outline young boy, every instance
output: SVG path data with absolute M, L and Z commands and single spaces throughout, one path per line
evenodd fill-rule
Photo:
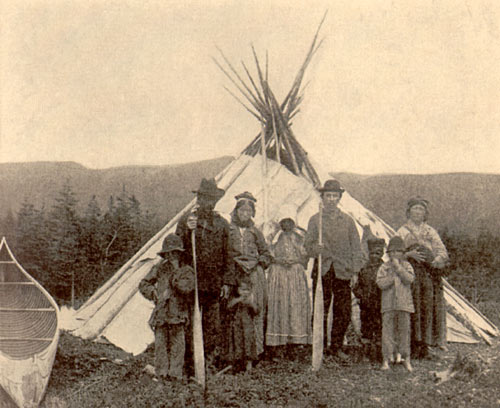
M 383 262 L 382 259 L 386 240 L 374 237 L 367 240 L 369 254 L 369 259 L 367 263 L 360 271 L 357 283 L 353 288 L 353 292 L 360 302 L 360 314 L 362 341 L 365 346 L 365 352 L 367 356 L 373 360 L 378 360 L 380 353 L 380 349 L 382 330 L 381 303 L 381 292 L 376 282 L 377 272 Z
M 162 249 L 158 254 L 164 259 L 140 282 L 139 289 L 142 295 L 156 304 L 151 317 L 149 323 L 155 334 L 155 367 L 156 375 L 161 378 L 178 380 L 182 379 L 185 350 L 185 331 L 189 316 L 189 300 L 188 295 L 194 291 L 194 272 L 192 268 L 186 265 L 181 267 L 179 262 L 183 248 L 182 240 L 176 234 L 169 234 L 163 241 Z
M 404 245 L 403 240 L 398 236 L 394 236 L 389 242 L 387 249 L 389 260 L 381 265 L 377 273 L 376 283 L 382 291 L 381 303 L 382 321 L 382 348 L 383 362 L 381 368 L 383 370 L 389 370 L 389 360 L 393 360 L 395 353 L 399 353 L 404 359 L 403 363 L 406 369 L 411 372 L 412 368 L 410 361 L 410 313 L 414 313 L 414 308 L 411 289 L 411 284 L 415 278 L 412 266 L 408 262 L 403 259 L 404 249 Z

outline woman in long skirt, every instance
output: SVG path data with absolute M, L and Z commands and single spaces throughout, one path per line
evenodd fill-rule
M 257 356 L 260 356 L 264 350 L 264 325 L 265 313 L 267 305 L 267 284 L 264 271 L 269 265 L 271 261 L 271 257 L 264 238 L 262 234 L 255 226 L 252 219 L 255 215 L 255 198 L 250 192 L 245 192 L 234 197 L 237 201 L 235 208 L 232 213 L 232 218 L 230 226 L 229 249 L 229 253 L 234 261 L 234 266 L 236 270 L 236 274 L 247 274 L 251 282 L 251 289 L 255 300 L 257 312 L 254 318 Z
M 273 241 L 272 252 L 274 260 L 268 272 L 268 301 L 266 345 L 271 346 L 279 346 L 303 344 L 308 344 L 311 340 L 311 310 L 309 296 L 309 289 L 305 271 L 307 256 L 303 244 L 303 232 L 296 228 L 295 221 L 296 210 L 289 207 L 281 210 L 280 230 Z
M 448 253 L 436 230 L 426 223 L 428 215 L 428 201 L 420 197 L 409 200 L 407 207 L 407 222 L 396 232 L 404 241 L 406 249 L 406 258 L 412 264 L 416 277 L 412 287 L 413 298 L 416 312 L 412 315 L 412 353 L 417 357 L 423 358 L 428 357 L 432 347 L 437 347 L 446 351 L 446 309 L 443 291 L 442 272 L 448 261 Z

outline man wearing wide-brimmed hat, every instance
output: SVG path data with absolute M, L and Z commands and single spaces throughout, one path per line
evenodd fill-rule
M 235 281 L 232 277 L 228 253 L 229 231 L 229 224 L 221 215 L 214 211 L 215 205 L 226 192 L 218 187 L 214 179 L 203 179 L 198 190 L 193 191 L 197 196 L 197 202 L 194 210 L 182 216 L 178 223 L 176 232 L 181 238 L 185 248 L 183 260 L 186 264 L 193 265 L 191 230 L 195 231 L 196 258 L 199 301 L 202 312 L 202 322 L 205 353 L 208 361 L 214 360 L 219 353 L 218 346 L 220 342 L 221 330 L 219 304 L 222 294 L 226 296 L 229 291 L 229 285 L 234 285 Z M 188 350 L 187 357 L 187 365 L 190 365 L 190 355 Z
M 321 277 L 322 275 L 324 303 L 324 340 L 325 350 L 327 350 L 327 325 L 328 311 L 333 297 L 333 320 L 329 353 L 343 360 L 349 357 L 342 351 L 343 340 L 351 318 L 351 293 L 350 282 L 358 273 L 362 265 L 363 256 L 361 250 L 360 239 L 354 221 L 348 216 L 339 210 L 338 205 L 344 191 L 337 180 L 330 179 L 326 181 L 323 187 L 319 189 L 323 206 L 322 217 L 322 244 L 318 243 L 319 233 L 319 213 L 314 214 L 309 221 L 305 242 L 305 247 L 309 256 L 315 258 L 315 262 L 312 274 L 314 295 L 318 274 L 318 255 L 322 253 Z

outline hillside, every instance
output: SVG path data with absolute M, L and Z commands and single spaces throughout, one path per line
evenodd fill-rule
M 447 228 L 460 233 L 467 232 L 475 235 L 482 226 L 493 232 L 497 232 L 500 227 L 500 211 L 498 210 L 500 201 L 500 175 L 488 174 L 462 173 L 422 175 L 380 175 L 370 176 L 347 173 L 332 173 L 352 195 L 366 207 L 374 212 L 387 222 L 394 227 L 399 227 L 405 220 L 406 203 L 410 197 L 419 195 L 430 200 L 430 212 L 429 223 L 439 229 Z
M 213 177 L 231 161 L 231 156 L 216 159 L 179 165 L 163 166 L 127 166 L 96 170 L 71 162 L 0 163 L 0 217 L 4 217 L 10 209 L 15 215 L 25 198 L 38 208 L 44 205 L 50 208 L 57 194 L 66 180 L 70 180 L 81 210 L 85 207 L 94 194 L 104 211 L 110 195 L 118 195 L 124 187 L 128 193 L 136 196 L 144 209 L 157 214 L 160 221 L 165 222 L 178 212 L 193 196 L 191 191 L 197 187 L 202 177 Z M 409 197 L 420 195 L 427 198 L 431 203 L 430 224 L 440 229 L 447 228 L 453 231 L 477 233 L 481 225 L 496 233 L 500 228 L 500 175 L 465 173 L 422 175 L 379 175 L 371 176 L 348 173 L 331 174 L 340 181 L 350 193 L 366 207 L 377 214 L 394 227 L 400 226 L 405 220 L 405 206 Z
M 39 208 L 44 205 L 50 208 L 65 181 L 69 180 L 78 200 L 80 209 L 85 208 L 93 195 L 95 195 L 102 209 L 106 209 L 107 201 L 111 195 L 119 195 L 124 187 L 129 194 L 134 194 L 141 204 L 143 209 L 157 214 L 160 220 L 166 221 L 174 215 L 193 197 L 192 190 L 197 188 L 202 177 L 213 177 L 218 173 L 231 161 L 233 157 L 222 157 L 217 159 L 179 165 L 163 166 L 127 166 L 104 169 L 90 169 L 74 162 L 54 162 L 12 163 L 0 164 L 0 217 L 4 217 L 10 209 L 15 215 L 25 199 Z

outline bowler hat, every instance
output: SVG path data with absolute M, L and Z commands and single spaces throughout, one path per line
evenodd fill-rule
M 387 249 L 387 252 L 402 251 L 404 251 L 404 243 L 401 237 L 397 236 L 395 236 L 390 239 Z
M 318 191 L 322 193 L 325 192 L 336 192 L 343 193 L 345 190 L 341 187 L 339 182 L 338 181 L 333 179 L 330 179 L 325 182 L 323 187 L 318 189 Z
M 168 235 L 167 235 L 165 239 L 163 240 L 162 247 L 161 251 L 158 252 L 158 255 L 162 256 L 166 253 L 177 250 L 178 251 L 184 251 L 182 239 L 177 235 L 172 233 Z
M 209 196 L 218 200 L 225 194 L 225 190 L 218 188 L 216 182 L 214 178 L 209 179 L 203 178 L 201 181 L 200 186 L 198 190 L 193 190 L 193 193 L 197 193 L 199 195 L 204 195 Z

